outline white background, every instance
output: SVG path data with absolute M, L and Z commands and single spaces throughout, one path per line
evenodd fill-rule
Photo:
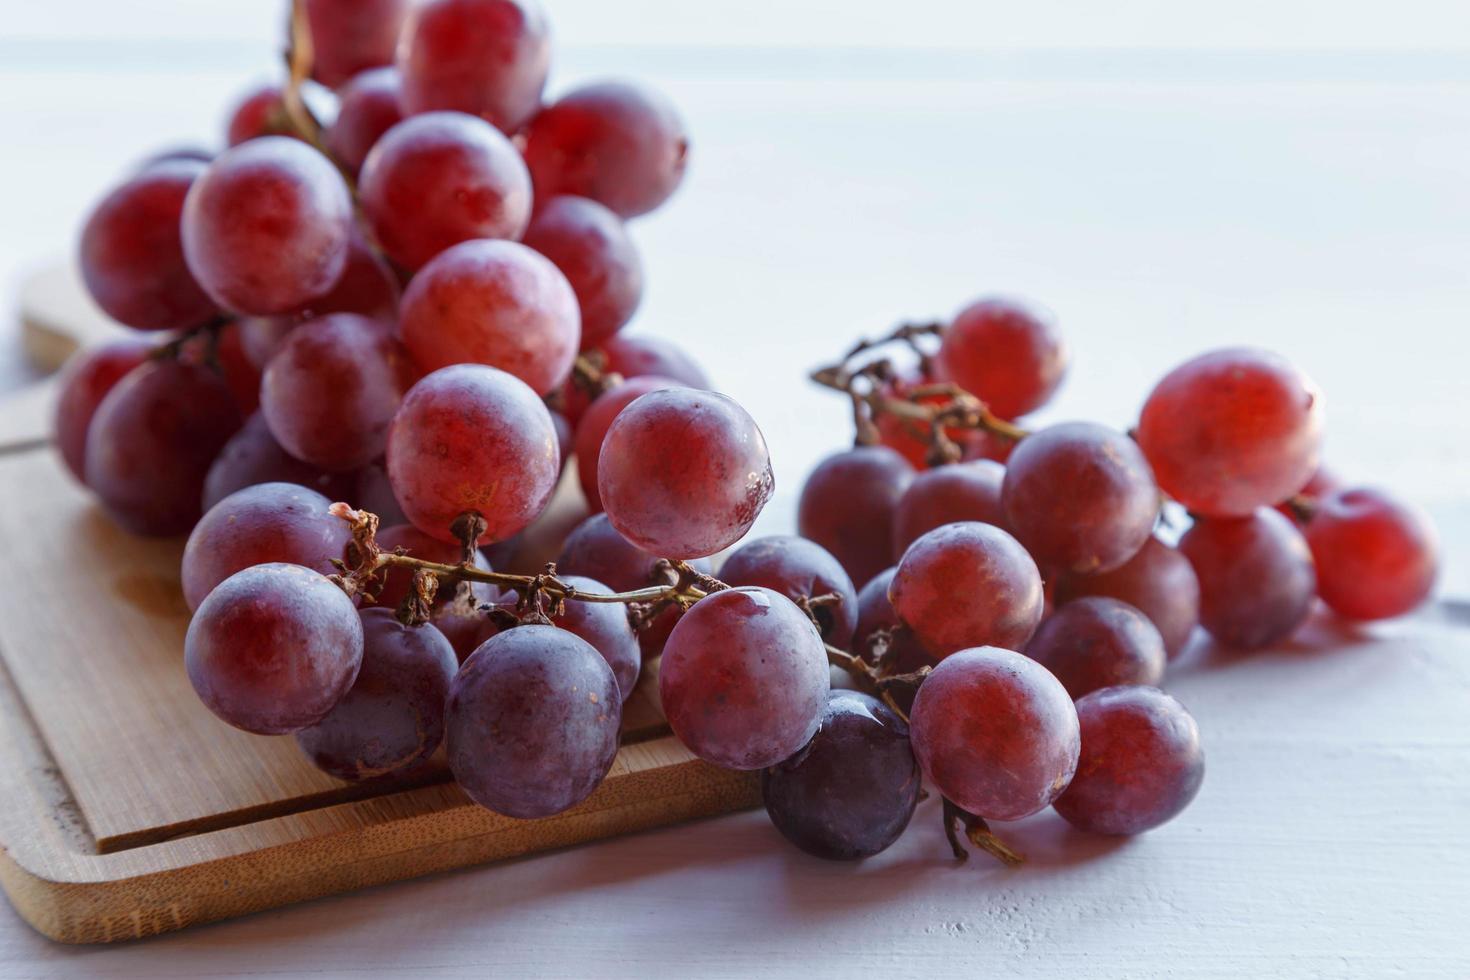
M 561 42 L 568 45 L 703 45 L 808 46 L 1093 48 L 1106 47 L 1337 49 L 1462 49 L 1469 42 L 1465 6 L 1453 0 L 1404 0 L 1391 4 L 1367 0 L 1114 0 L 1031 0 L 1027 2 L 964 3 L 957 0 L 911 0 L 902 4 L 869 0 L 627 0 L 563 0 L 546 4 Z M 17 38 L 170 40 L 227 39 L 259 42 L 271 40 L 276 7 L 257 0 L 137 0 L 126 4 L 97 0 L 55 0 L 43 3 L 14 3 L 6 13 L 5 32 Z

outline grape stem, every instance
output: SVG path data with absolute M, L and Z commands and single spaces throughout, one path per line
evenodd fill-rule
M 330 513 L 348 523 L 353 533 L 354 563 L 350 568 L 344 563 L 344 573 L 332 577 L 350 596 L 371 592 L 376 573 L 386 568 L 405 568 L 414 573 L 426 573 L 440 582 L 480 582 L 518 591 L 523 596 L 536 592 L 557 603 L 571 600 L 587 602 L 632 604 L 671 601 L 686 607 L 714 590 L 710 586 L 719 584 L 682 561 L 672 560 L 668 563 L 678 577 L 674 583 L 624 592 L 598 593 L 577 589 L 556 577 L 554 564 L 547 564 L 545 572 L 534 576 L 489 571 L 475 567 L 470 561 L 455 564 L 436 562 L 397 552 L 382 552 L 375 541 L 379 519 L 375 515 L 338 501 L 331 505 Z
M 825 643 L 829 664 L 846 670 L 880 699 L 907 724 L 909 717 L 893 696 L 892 690 L 902 688 L 917 689 L 930 672 L 930 668 L 926 667 L 917 672 L 897 675 L 884 675 L 867 660 Z
M 1284 502 L 1284 506 L 1289 510 L 1299 523 L 1306 524 L 1310 522 L 1315 515 L 1317 508 L 1317 502 L 1315 498 L 1301 493 L 1294 495 Z
M 1009 867 L 1014 867 L 1024 863 L 1024 857 L 1004 843 L 992 832 L 984 819 L 963 809 L 946 797 L 942 797 L 943 804 L 942 817 L 945 833 L 956 859 L 961 862 L 968 861 L 969 852 L 960 839 L 959 830 L 963 827 L 965 837 L 970 843 L 996 858 Z
M 606 357 L 601 351 L 594 350 L 578 354 L 574 361 L 571 374 L 571 383 L 588 395 L 589 401 L 595 400 L 602 394 L 620 385 L 625 378 L 617 372 L 607 370 Z
M 909 387 L 901 396 L 886 393 L 899 374 L 892 361 L 884 357 L 869 359 L 866 355 L 889 345 L 904 344 L 917 354 L 924 374 L 931 356 L 919 341 L 941 336 L 945 328 L 941 323 L 902 323 L 886 336 L 858 341 L 838 362 L 810 373 L 814 383 L 844 393 L 851 399 L 857 445 L 873 445 L 881 441 L 875 418 L 885 414 L 894 418 L 914 437 L 930 441 L 929 462 L 936 465 L 960 460 L 962 452 L 949 433 L 962 430 L 983 431 L 1015 443 L 1030 433 L 993 413 L 986 403 L 956 384 L 944 382 Z
M 694 601 L 709 594 L 696 587 L 683 588 L 676 584 L 615 593 L 597 593 L 581 590 L 555 578 L 554 563 L 548 563 L 548 571 L 535 576 L 495 572 L 472 567 L 434 562 L 399 553 L 380 553 L 373 568 L 403 567 L 432 573 L 441 579 L 487 583 L 519 591 L 526 590 L 538 585 L 549 596 L 559 599 L 603 603 L 646 603 L 668 599 Z M 676 568 L 685 564 L 678 561 Z
M 292 0 L 288 44 L 285 56 L 287 67 L 287 80 L 282 89 L 281 103 L 287 125 L 293 133 L 325 153 L 322 137 L 322 126 L 305 102 L 302 93 L 302 85 L 310 76 L 314 60 L 314 46 L 304 0 Z

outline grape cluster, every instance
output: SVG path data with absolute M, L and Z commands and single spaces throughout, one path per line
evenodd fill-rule
M 563 812 L 596 791 L 618 752 L 623 704 L 648 665 L 671 729 L 695 755 L 718 766 L 758 772 L 772 823 L 799 848 L 827 858 L 858 859 L 886 849 L 908 825 L 926 782 L 941 796 L 946 833 L 1013 862 L 985 821 L 1020 819 L 1050 806 L 1080 829 L 1133 835 L 1173 818 L 1198 791 L 1204 764 L 1194 719 L 1157 686 L 1199 625 L 1223 647 L 1263 647 L 1291 635 L 1319 598 L 1341 615 L 1364 620 L 1407 613 L 1430 595 L 1438 565 L 1433 530 L 1418 512 L 1378 490 L 1342 487 L 1320 465 L 1322 397 L 1294 367 L 1260 350 L 1215 351 L 1172 371 L 1148 398 L 1134 432 L 1074 421 L 1030 431 L 1018 420 L 1046 403 L 1065 377 L 1069 355 L 1055 324 L 1016 301 L 980 300 L 946 323 L 905 326 L 812 376 L 851 399 L 858 443 L 822 461 L 800 492 L 799 534 L 743 540 L 776 487 L 759 426 L 674 345 L 621 332 L 637 309 L 645 274 L 626 222 L 661 205 L 681 183 L 689 145 L 677 113 L 659 96 L 623 82 L 587 86 L 545 103 L 549 24 L 534 0 L 296 0 L 286 80 L 252 94 L 232 113 L 222 153 L 168 152 L 145 162 L 95 208 L 81 236 L 81 271 L 99 306 L 138 334 L 78 355 L 63 377 L 55 434 L 64 462 L 120 524 L 141 535 L 188 535 L 180 580 L 191 611 L 184 666 L 203 703 L 229 725 L 260 734 L 293 734 L 304 755 L 328 774 L 353 781 L 409 771 L 440 751 L 468 797 L 499 814 L 528 819 Z M 556 562 L 492 569 L 545 510 L 572 457 L 590 516 L 566 535 Z M 302 96 L 304 85 L 335 89 L 336 116 L 323 124 Z

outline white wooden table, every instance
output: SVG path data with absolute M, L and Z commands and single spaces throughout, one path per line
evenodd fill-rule
M 1075 372 L 1049 415 L 1129 422 L 1154 378 L 1188 354 L 1220 343 L 1266 343 L 1300 362 L 1328 391 L 1331 462 L 1347 475 L 1386 482 L 1432 508 L 1450 548 L 1445 591 L 1469 595 L 1470 461 L 1465 368 L 1470 355 L 1470 59 L 1432 54 L 1013 53 L 578 48 L 565 53 L 559 79 L 630 73 L 663 87 L 686 111 L 696 146 L 689 182 L 666 211 L 637 225 L 651 284 L 637 330 L 677 337 L 759 418 L 773 447 L 780 491 L 759 530 L 789 530 L 804 471 L 849 437 L 843 405 L 802 383 L 805 370 L 900 317 L 943 315 L 978 293 L 1004 290 L 1054 309 L 1075 351 Z M 1470 866 L 1463 829 L 1470 802 L 1470 609 L 1452 603 L 1416 620 L 1347 633 L 1324 620 L 1286 650 L 1237 658 L 1194 652 L 1166 682 L 1200 719 L 1209 771 L 1197 803 L 1166 829 L 1126 842 L 1075 835 L 1049 813 L 1004 829 L 1032 860 L 1021 870 L 951 864 L 930 803 L 892 850 L 859 866 L 823 864 L 786 847 L 757 812 L 323 901 L 118 948 L 59 948 L 0 908 L 0 975 L 146 977 L 323 976 L 659 976 L 1470 977 Z M 266 55 L 234 43 L 99 59 L 108 46 L 29 48 L 1 42 L 0 97 L 0 278 L 68 246 L 81 212 L 119 168 L 159 144 L 214 133 L 220 104 Z M 0 341 L 0 383 L 12 388 L 25 377 L 8 335 Z

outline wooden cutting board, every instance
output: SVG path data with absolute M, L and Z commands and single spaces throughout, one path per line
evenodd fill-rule
M 214 718 L 195 697 L 182 668 L 182 641 L 188 620 L 177 579 L 182 542 L 137 539 L 116 528 L 66 472 L 45 439 L 50 393 L 42 386 L 0 404 L 0 537 L 8 549 L 0 573 L 0 881 L 20 914 L 41 933 L 66 943 L 126 940 L 353 889 L 568 845 L 751 806 L 759 800 L 754 775 L 720 770 L 697 760 L 670 735 L 659 711 L 651 670 L 625 707 L 623 746 L 604 785 L 580 806 L 554 818 L 526 821 L 497 816 L 467 801 L 438 757 L 414 777 L 356 785 L 337 781 L 306 764 L 289 737 L 269 738 L 240 733 Z M 107 332 L 107 323 L 85 316 L 70 275 L 53 271 L 25 291 L 23 319 L 30 347 L 54 360 L 77 342 Z

